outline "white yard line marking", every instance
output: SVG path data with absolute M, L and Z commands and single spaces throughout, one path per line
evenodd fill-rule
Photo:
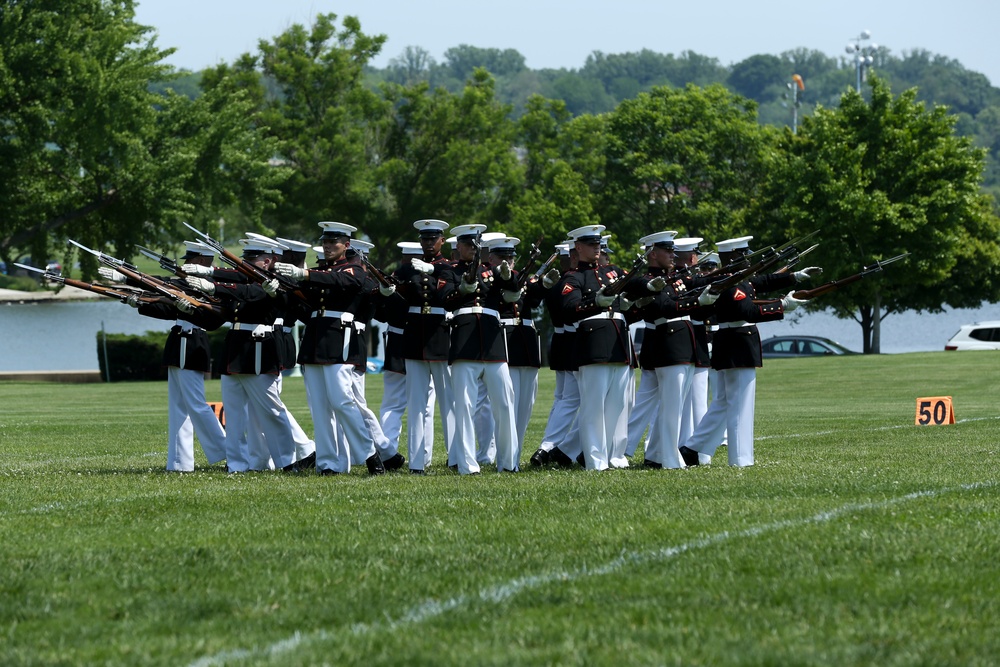
M 628 565 L 664 561 L 693 550 L 706 548 L 740 538 L 751 538 L 778 530 L 802 528 L 809 525 L 826 523 L 848 513 L 881 509 L 921 498 L 933 497 L 955 492 L 994 487 L 994 482 L 964 484 L 958 487 L 914 492 L 898 497 L 872 503 L 853 503 L 803 518 L 778 521 L 737 531 L 725 531 L 681 544 L 648 551 L 632 553 L 625 552 L 621 556 L 602 565 L 566 571 L 527 576 L 482 589 L 478 593 L 458 596 L 446 600 L 428 599 L 410 608 L 394 619 L 388 616 L 384 622 L 354 624 L 346 627 L 343 632 L 319 630 L 305 634 L 297 632 L 291 636 L 268 646 L 224 651 L 192 662 L 192 667 L 214 667 L 223 665 L 230 661 L 280 655 L 307 643 L 332 639 L 343 635 L 360 636 L 388 631 L 403 625 L 418 624 L 438 617 L 449 611 L 477 602 L 490 604 L 502 602 L 524 591 L 555 582 L 575 581 L 616 572 Z

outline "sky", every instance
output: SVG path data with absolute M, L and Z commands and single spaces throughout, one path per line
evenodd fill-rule
M 1000 3 L 996 0 L 952 0 L 943 3 L 926 0 L 756 0 L 514 0 L 498 1 L 465 0 L 136 0 L 136 22 L 157 29 L 157 46 L 178 48 L 166 61 L 176 67 L 196 70 L 233 60 L 244 52 L 255 52 L 258 41 L 279 35 L 294 23 L 309 25 L 316 13 L 332 14 L 358 17 L 364 34 L 384 34 L 389 38 L 372 66 L 384 67 L 408 46 L 421 46 L 439 63 L 448 48 L 462 44 L 520 51 L 530 69 L 582 67 L 591 52 L 624 53 L 645 49 L 677 55 L 688 50 L 717 59 L 725 67 L 756 54 L 775 54 L 804 46 L 836 58 L 867 29 L 872 37 L 861 43 L 888 47 L 895 56 L 920 48 L 958 61 L 968 69 L 985 74 L 994 86 L 1000 86 Z

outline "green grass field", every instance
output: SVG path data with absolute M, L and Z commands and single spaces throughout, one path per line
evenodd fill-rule
M 756 467 L 736 470 L 721 463 L 682 471 L 632 469 L 597 473 L 532 468 L 519 475 L 461 477 L 445 469 L 440 445 L 432 475 L 367 477 L 362 468 L 342 477 L 267 473 L 230 476 L 203 460 L 195 474 L 165 474 L 166 383 L 97 385 L 0 384 L 0 665 L 537 665 L 994 665 L 1000 663 L 1000 437 L 1000 355 L 990 352 L 933 353 L 769 361 L 758 375 Z M 952 395 L 959 424 L 914 426 L 916 397 Z M 538 443 L 551 401 L 553 378 L 543 371 L 529 443 Z M 300 379 L 285 383 L 285 400 L 308 433 L 312 428 Z M 369 401 L 379 404 L 382 378 L 369 375 Z M 219 400 L 219 382 L 208 382 L 209 400 Z

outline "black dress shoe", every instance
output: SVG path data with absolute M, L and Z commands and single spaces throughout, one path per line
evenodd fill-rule
M 699 466 L 698 452 L 685 446 L 680 446 L 679 451 L 686 466 L 690 467 Z
M 530 457 L 529 461 L 532 465 L 540 467 L 548 463 L 549 461 L 549 452 L 548 452 L 540 448 Z
M 341 472 L 330 469 L 321 469 L 318 473 L 322 476 L 332 476 L 341 474 Z
M 301 469 L 311 469 L 316 467 L 316 453 L 314 452 L 309 455 L 303 458 L 296 462 L 296 465 Z
M 574 466 L 574 461 L 557 447 L 548 453 L 548 461 L 564 468 L 570 468 Z
M 365 461 L 370 475 L 380 475 L 385 474 L 386 471 L 382 461 L 378 453 L 376 452 Z
M 646 458 L 640 466 L 644 468 L 655 469 L 661 469 L 663 468 L 662 464 L 647 459 Z
M 414 469 L 410 468 L 409 471 L 411 475 L 426 475 L 426 474 L 425 470 L 421 469 Z
M 453 472 L 458 472 L 458 466 L 457 464 L 453 464 L 448 466 L 450 470 L 455 471 Z
M 576 462 L 581 466 L 586 467 L 586 461 L 584 456 L 582 452 L 576 457 Z
M 404 465 L 406 460 L 404 456 L 397 452 L 397 453 L 383 462 L 384 468 L 388 471 L 401 469 L 400 468 Z

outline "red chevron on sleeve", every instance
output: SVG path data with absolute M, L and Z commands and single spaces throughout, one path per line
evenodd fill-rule
M 561 295 L 565 295 L 571 292 L 574 288 L 573 286 L 567 283 L 568 284 L 565 284 L 562 290 Z
M 733 298 L 736 302 L 747 298 L 747 294 L 743 291 L 741 289 L 737 288 L 734 294 Z

